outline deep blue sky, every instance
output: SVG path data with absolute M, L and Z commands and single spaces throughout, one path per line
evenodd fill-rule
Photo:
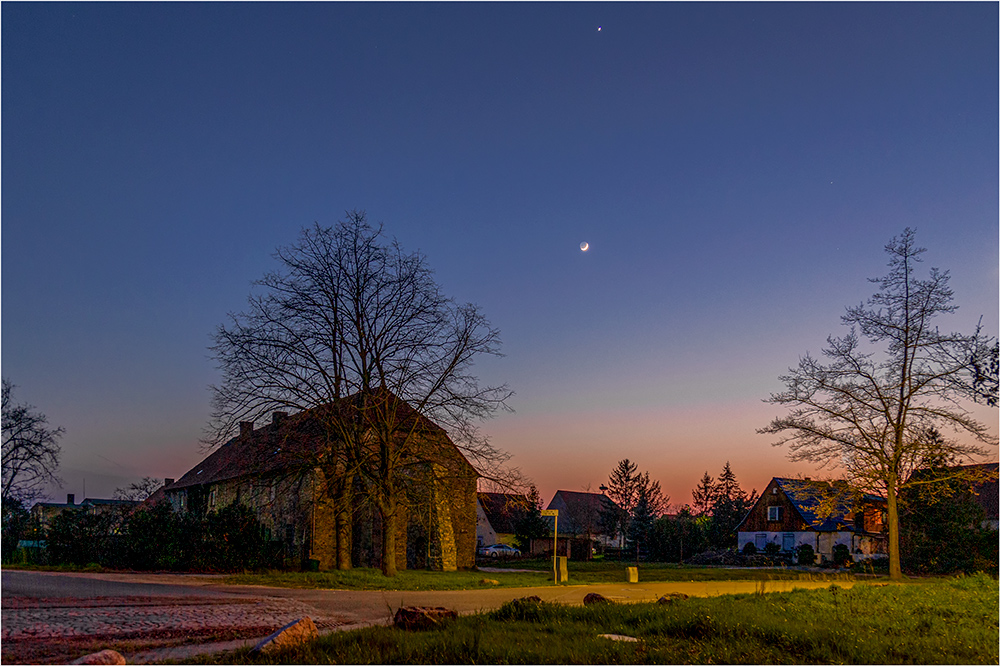
M 981 314 L 990 335 L 998 327 L 998 7 L 996 3 L 782 4 L 263 4 L 4 4 L 2 22 L 2 373 L 18 386 L 16 397 L 36 405 L 64 428 L 63 491 L 100 497 L 141 476 L 179 477 L 197 462 L 215 371 L 206 349 L 211 331 L 244 303 L 252 281 L 274 266 L 270 253 L 314 221 L 332 225 L 348 209 L 365 209 L 407 248 L 425 253 L 446 294 L 477 303 L 503 334 L 506 358 L 481 364 L 483 381 L 511 385 L 515 412 L 484 424 L 484 429 L 538 485 L 546 502 L 557 489 L 597 488 L 620 457 L 629 457 L 662 481 L 673 502 L 686 502 L 703 470 L 716 474 L 728 459 L 744 484 L 762 488 L 771 476 L 811 473 L 754 432 L 778 413 L 760 400 L 781 387 L 776 377 L 839 330 L 839 315 L 873 293 L 866 279 L 884 272 L 883 245 L 907 226 L 915 227 L 929 264 L 951 270 L 959 311 L 943 327 L 970 330 Z M 979 412 L 995 426 L 996 410 Z

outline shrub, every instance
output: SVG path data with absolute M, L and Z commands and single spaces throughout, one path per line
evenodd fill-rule
M 775 542 L 768 542 L 764 548 L 764 552 L 767 556 L 772 557 L 777 556 L 781 549 L 779 544 Z
M 202 564 L 208 568 L 223 571 L 233 571 L 245 569 L 253 569 L 275 564 L 272 560 L 274 552 L 265 536 L 264 528 L 251 509 L 239 504 L 232 504 L 206 516 L 204 527 L 204 547 Z
M 747 542 L 742 549 L 742 553 L 747 556 L 752 556 L 757 554 L 757 548 L 753 542 Z
M 29 512 L 22 501 L 17 499 L 7 498 L 2 501 L 2 544 L 0 548 L 4 563 L 15 561 L 15 551 L 17 550 L 19 541 L 27 535 L 31 521 L 31 517 Z
M 796 549 L 798 564 L 803 565 L 812 565 L 815 561 L 815 552 L 812 546 L 808 544 L 801 544 Z
M 64 510 L 52 520 L 46 538 L 49 557 L 53 564 L 66 564 L 85 565 L 93 562 L 102 563 L 107 561 L 107 554 L 111 552 L 112 528 L 114 517 L 107 514 L 93 514 L 83 509 Z
M 852 562 L 854 562 L 848 546 L 844 544 L 836 544 L 833 548 L 832 554 L 834 563 L 838 566 L 842 566 Z

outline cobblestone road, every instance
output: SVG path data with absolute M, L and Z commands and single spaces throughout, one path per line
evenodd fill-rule
M 250 644 L 288 623 L 309 615 L 321 631 L 329 631 L 343 625 L 347 620 L 343 615 L 327 612 L 295 599 L 261 596 L 206 597 L 202 596 L 163 596 L 145 597 L 122 597 L 66 598 L 4 598 L 0 620 L 3 663 L 67 663 L 78 656 L 108 647 L 119 650 L 133 663 L 166 658 L 189 659 L 199 652 L 199 644 L 210 643 L 229 649 Z
M 225 633 L 229 630 L 256 630 L 265 634 L 305 615 L 315 616 L 317 609 L 292 599 L 270 598 L 206 599 L 176 597 L 72 599 L 14 599 L 3 604 L 1 637 L 4 642 L 28 639 L 81 637 L 98 638 L 133 638 L 191 632 L 208 633 Z M 332 628 L 344 623 L 342 616 L 313 617 L 319 628 Z

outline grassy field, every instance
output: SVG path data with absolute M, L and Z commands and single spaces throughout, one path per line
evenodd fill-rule
M 534 572 L 513 571 L 493 572 L 469 571 L 447 572 L 434 572 L 419 570 L 401 570 L 395 578 L 385 578 L 377 569 L 356 569 L 348 571 L 308 572 L 272 572 L 237 574 L 224 578 L 225 584 L 256 585 L 316 589 L 395 590 L 445 590 L 476 589 L 486 587 L 528 587 L 552 584 L 552 574 L 543 561 L 506 563 L 507 568 L 533 568 Z M 730 569 L 651 563 L 643 563 L 639 568 L 639 582 L 758 580 L 802 579 L 832 581 L 852 579 L 849 574 L 832 571 L 828 573 L 807 572 L 780 568 L 752 569 Z M 620 582 L 624 580 L 626 563 L 612 562 L 569 562 L 569 584 Z M 498 585 L 481 583 L 485 579 L 496 581 Z
M 664 605 L 644 604 L 574 607 L 513 601 L 493 612 L 462 617 L 436 630 L 408 633 L 387 626 L 326 635 L 308 647 L 279 653 L 271 661 L 250 655 L 246 650 L 216 656 L 214 663 L 456 663 L 609 663 L 839 663 L 860 664 L 935 663 L 998 664 L 998 581 L 982 574 L 971 577 L 911 584 L 859 584 L 850 589 L 832 586 L 818 590 L 687 599 Z M 636 643 L 603 639 L 599 634 L 617 634 L 637 638 Z

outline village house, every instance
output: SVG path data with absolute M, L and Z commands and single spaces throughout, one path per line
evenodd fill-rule
M 516 547 L 515 540 L 516 523 L 526 515 L 529 501 L 525 495 L 487 492 L 480 492 L 477 496 L 477 548 L 501 543 Z
M 557 554 L 576 560 L 590 560 L 596 551 L 601 552 L 604 547 L 617 545 L 618 535 L 607 528 L 608 518 L 620 512 L 617 504 L 605 495 L 597 493 L 558 490 L 546 509 L 558 511 L 558 523 L 549 518 L 558 532 Z M 543 541 L 534 545 L 533 553 L 546 548 Z M 553 546 L 550 539 L 547 547 Z
M 126 509 L 135 506 L 138 502 L 126 500 L 91 498 L 85 498 L 81 503 L 75 504 L 75 494 L 67 494 L 67 503 L 43 502 L 38 502 L 33 505 L 30 511 L 32 518 L 44 533 L 55 517 L 68 510 L 77 511 L 84 511 L 90 514 L 103 514 L 116 509 Z
M 747 515 L 737 528 L 739 550 L 752 543 L 758 551 L 763 551 L 768 543 L 777 544 L 782 552 L 793 552 L 802 544 L 810 544 L 820 562 L 832 559 L 834 545 L 846 544 L 855 560 L 885 556 L 884 516 L 886 503 L 883 497 L 853 491 L 845 481 L 828 482 L 776 477 L 772 479 Z
M 321 426 L 317 409 L 292 414 L 274 411 L 270 424 L 259 427 L 243 422 L 238 434 L 162 491 L 174 509 L 203 515 L 236 502 L 252 508 L 272 539 L 283 543 L 287 563 L 329 569 L 336 566 L 336 523 L 333 505 L 325 493 L 327 479 L 317 462 L 323 446 L 327 446 L 327 432 Z M 447 570 L 474 567 L 476 540 L 476 489 L 478 474 L 443 430 L 402 401 L 397 401 L 400 430 L 410 433 L 409 455 L 403 458 L 401 472 L 404 487 L 398 503 L 396 568 L 420 568 Z M 352 559 L 355 566 L 381 566 L 381 520 L 359 483 L 353 510 Z

